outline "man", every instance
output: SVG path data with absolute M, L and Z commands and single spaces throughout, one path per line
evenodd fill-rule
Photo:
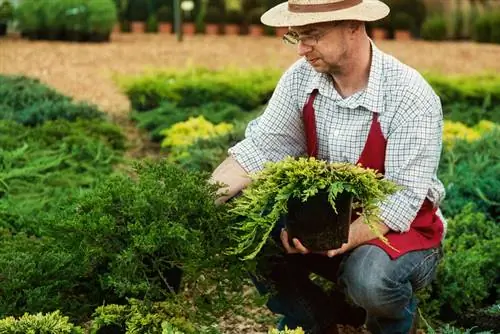
M 278 161 L 287 156 L 314 156 L 332 162 L 350 162 L 376 169 L 404 188 L 379 205 L 382 219 L 378 227 L 394 248 L 381 243 L 359 217 L 351 223 L 348 242 L 340 248 L 320 254 L 312 254 L 295 238 L 290 245 L 286 229 L 276 236 L 282 242 L 284 255 L 269 262 L 273 266 L 265 273 L 261 273 L 255 283 L 261 292 L 269 292 L 268 286 L 274 287 L 268 303 L 270 310 L 285 315 L 279 327 L 301 326 L 310 333 L 337 333 L 336 323 L 350 323 L 351 302 L 363 309 L 366 314 L 365 324 L 372 333 L 409 333 L 417 313 L 414 292 L 428 284 L 432 279 L 441 256 L 440 245 L 444 230 L 444 221 L 437 206 L 444 197 L 444 188 L 436 175 L 441 150 L 443 121 L 440 100 L 418 72 L 379 50 L 368 37 L 365 28 L 365 21 L 379 20 L 388 15 L 389 7 L 377 0 L 290 0 L 267 11 L 261 19 L 264 24 L 277 27 L 286 26 L 290 29 L 283 39 L 297 46 L 298 53 L 302 58 L 290 67 L 281 78 L 265 111 L 259 118 L 249 123 L 245 139 L 229 149 L 230 156 L 213 172 L 212 180 L 227 184 L 221 203 L 233 196 L 249 184 L 248 174 L 260 170 L 266 161 Z M 324 291 L 308 278 L 311 271 L 336 282 L 350 302 Z

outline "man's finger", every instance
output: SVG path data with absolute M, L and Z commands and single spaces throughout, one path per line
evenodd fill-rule
M 348 244 L 346 243 L 344 243 L 341 248 L 336 249 L 332 250 L 330 250 L 327 252 L 327 256 L 329 257 L 333 257 L 337 255 L 341 254 L 347 251 L 348 249 Z
M 285 249 L 287 253 L 297 253 L 297 251 L 293 249 L 292 248 L 289 243 L 288 240 L 288 234 L 285 228 L 281 229 L 280 238 Z
M 309 250 L 302 245 L 300 241 L 296 238 L 293 238 L 293 242 L 295 247 L 300 253 L 305 254 L 309 253 Z

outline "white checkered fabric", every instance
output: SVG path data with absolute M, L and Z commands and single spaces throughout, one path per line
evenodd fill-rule
M 281 78 L 263 114 L 248 124 L 244 140 L 229 149 L 229 154 L 235 158 L 248 173 L 260 170 L 266 161 L 279 161 L 285 157 L 306 155 L 306 143 L 302 115 L 302 109 L 312 91 L 319 90 L 314 103 L 318 141 L 318 158 L 333 162 L 344 162 L 357 163 L 367 138 L 374 112 L 378 113 L 383 134 L 387 141 L 385 165 L 385 177 L 405 187 L 380 204 L 381 214 L 385 224 L 395 231 L 406 232 L 426 197 L 437 206 L 445 195 L 444 187 L 436 175 L 442 147 L 443 116 L 439 97 L 417 71 L 381 51 L 372 42 L 372 62 L 367 88 L 346 98 L 342 98 L 335 89 L 330 75 L 317 73 L 304 59 L 299 60 L 288 69 Z

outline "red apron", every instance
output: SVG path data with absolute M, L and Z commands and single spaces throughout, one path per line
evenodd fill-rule
M 443 226 L 442 222 L 436 213 L 437 209 L 433 205 L 431 201 L 426 198 L 411 225 L 409 231 L 402 233 L 391 231 L 385 235 L 388 240 L 392 248 L 377 238 L 367 242 L 367 244 L 375 245 L 381 248 L 393 259 L 411 251 L 435 248 L 440 244 L 443 233 Z M 385 164 L 386 140 L 383 135 L 378 118 L 378 114 L 374 112 L 373 118 L 367 140 L 361 155 L 358 161 L 363 167 L 374 169 L 384 174 L 385 170 Z M 318 91 L 314 90 L 310 96 L 303 110 L 303 117 L 305 129 L 307 145 L 307 152 L 309 156 L 317 157 L 318 151 L 315 116 L 315 112 L 313 107 L 313 103 Z M 353 214 L 353 220 L 357 218 L 357 214 Z

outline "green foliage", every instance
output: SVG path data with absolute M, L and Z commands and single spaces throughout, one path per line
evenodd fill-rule
M 149 303 L 134 299 L 130 299 L 128 305 L 116 305 L 114 304 L 98 307 L 93 316 L 92 324 L 90 330 L 90 334 L 96 334 L 106 332 L 138 334 L 142 333 L 146 334 L 153 333 L 192 334 L 200 332 L 195 330 L 195 326 L 184 316 L 190 313 L 183 309 L 184 305 L 180 305 L 173 301 Z
M 175 156 L 173 157 L 169 156 L 169 160 L 178 164 L 183 168 L 207 172 L 212 172 L 227 156 L 227 151 L 229 147 L 231 147 L 244 138 L 244 133 L 246 126 L 246 122 L 237 122 L 232 131 L 225 135 L 212 138 L 199 140 L 185 149 L 184 154 Z
M 485 133 L 480 139 L 470 142 L 466 140 L 456 140 L 453 145 L 446 148 L 443 152 L 438 173 L 438 177 L 444 184 L 446 188 L 447 196 L 441 207 L 446 216 L 456 216 L 468 202 L 474 202 L 478 211 L 483 213 L 490 219 L 497 220 L 500 215 L 500 198 L 498 190 L 500 186 L 500 181 L 498 177 L 500 174 L 500 156 L 496 147 L 500 139 L 500 130 Z
M 0 238 L 0 270 L 2 274 L 0 280 L 2 287 L 2 297 L 0 301 L 0 314 L 20 316 L 26 312 L 50 312 L 60 309 L 75 316 L 81 316 L 91 311 L 95 302 L 99 303 L 101 298 L 98 282 L 89 278 L 85 279 L 86 268 L 81 265 L 81 259 L 78 255 L 77 248 L 70 251 L 58 245 L 57 240 L 49 238 L 41 238 L 31 237 L 23 233 L 12 235 L 2 230 Z
M 232 238 L 236 244 L 231 251 L 232 254 L 244 255 L 244 259 L 250 259 L 254 258 L 266 242 L 275 224 L 281 216 L 287 212 L 287 203 L 290 198 L 296 198 L 305 201 L 322 190 L 328 190 L 328 199 L 334 210 L 336 210 L 334 202 L 338 195 L 346 191 L 354 195 L 353 208 L 361 208 L 366 223 L 372 226 L 373 222 L 377 221 L 378 211 L 377 203 L 396 191 L 398 187 L 388 180 L 381 179 L 381 175 L 372 170 L 351 164 L 343 163 L 329 163 L 311 158 L 300 158 L 296 159 L 289 157 L 280 162 L 268 163 L 263 170 L 252 175 L 253 182 L 244 190 L 242 196 L 235 199 L 231 212 L 243 218 L 235 226 Z M 383 239 L 382 235 L 378 236 Z
M 173 12 L 170 7 L 166 6 L 162 6 L 158 9 L 157 13 L 157 17 L 159 22 L 173 22 Z
M 442 100 L 444 117 L 449 120 L 458 121 L 468 125 L 473 126 L 481 120 L 489 120 L 500 124 L 500 110 L 498 106 L 500 102 L 500 77 L 493 75 L 455 76 L 446 76 L 426 75 L 426 78 Z
M 212 123 L 216 124 L 236 120 L 246 119 L 249 114 L 244 112 L 237 106 L 222 102 L 208 103 L 199 107 L 180 107 L 174 104 L 166 103 L 157 108 L 147 112 L 133 112 L 131 118 L 136 121 L 139 128 L 147 130 L 151 133 L 151 139 L 156 142 L 161 141 L 164 137 L 162 131 L 169 128 L 179 122 L 183 122 L 187 120 L 191 117 L 195 117 L 202 116 Z
M 151 14 L 148 18 L 146 24 L 146 32 L 151 33 L 159 32 L 158 31 L 158 20 L 156 16 L 157 15 Z
M 74 121 L 78 119 L 103 119 L 104 115 L 95 105 L 91 105 L 85 102 L 78 103 L 74 103 L 70 101 L 47 101 L 35 104 L 24 109 L 15 111 L 7 109 L 3 109 L 3 113 L 0 115 L 0 119 L 12 120 L 27 126 L 32 126 L 43 123 L 50 120 L 65 119 L 70 121 Z
M 484 214 L 476 212 L 474 205 L 470 203 L 448 222 L 448 231 L 444 243 L 444 258 L 438 268 L 437 277 L 420 308 L 427 314 L 431 314 L 446 320 L 456 320 L 459 315 L 464 315 L 470 310 L 476 310 L 488 305 L 488 301 L 497 299 L 500 292 L 500 264 L 498 260 L 500 256 L 500 228 L 496 222 L 487 219 Z
M 12 120 L 22 124 L 32 126 L 43 123 L 49 120 L 64 119 L 72 121 L 79 119 L 104 119 L 104 114 L 96 106 L 83 102 L 75 103 L 70 98 L 63 95 L 41 83 L 38 79 L 33 79 L 21 76 L 0 76 L 0 100 L 2 101 L 0 105 L 0 120 Z
M 15 15 L 19 23 L 19 27 L 22 32 L 33 38 L 39 38 L 60 39 L 64 37 L 68 39 L 72 38 L 74 34 L 80 34 L 82 38 L 89 34 L 109 34 L 117 18 L 117 9 L 113 0 L 61 0 L 57 1 L 49 0 L 27 0 L 20 3 Z
M 159 106 L 164 102 L 176 103 L 180 107 L 196 107 L 211 102 L 224 102 L 236 105 L 245 110 L 251 110 L 263 104 L 270 98 L 279 76 L 279 72 L 266 70 L 242 71 L 231 70 L 217 71 L 197 68 L 181 72 L 168 71 L 142 77 L 121 80 L 121 84 L 125 93 L 129 98 L 134 109 L 140 111 L 150 110 Z
M 496 10 L 497 11 L 491 11 L 479 16 L 476 20 L 474 24 L 474 31 L 473 36 L 475 41 L 485 43 L 500 43 L 500 11 Z
M 15 110 L 22 110 L 36 104 L 48 101 L 59 102 L 69 101 L 71 99 L 59 93 L 56 90 L 41 83 L 39 79 L 22 76 L 0 75 L 0 97 L 1 105 L 9 107 Z M 24 3 L 29 3 L 29 1 L 25 1 Z
M 88 21 L 89 31 L 94 33 L 109 34 L 112 30 L 114 25 L 117 21 L 117 9 L 115 5 L 112 1 L 108 0 L 88 0 L 87 5 L 89 12 Z
M 149 7 L 149 2 L 144 0 L 129 0 L 128 2 L 127 17 L 129 21 L 140 21 L 145 22 L 147 19 L 149 15 L 150 8 Z
M 69 318 L 61 315 L 59 311 L 54 311 L 56 312 L 46 314 L 38 313 L 34 315 L 26 314 L 19 318 L 9 317 L 0 320 L 0 333 L 17 334 L 75 334 L 83 334 L 83 330 L 79 327 L 74 325 L 69 322 Z
M 226 265 L 221 263 L 223 259 L 217 256 L 227 244 L 225 237 L 229 222 L 224 208 L 215 206 L 215 195 L 216 187 L 208 184 L 206 175 L 184 171 L 174 166 L 161 162 L 136 164 L 136 175 L 135 180 L 125 176 L 113 177 L 86 194 L 78 203 L 76 209 L 67 211 L 65 217 L 60 217 L 60 233 L 69 239 L 71 245 L 79 244 L 86 255 L 85 263 L 90 263 L 96 268 L 101 267 L 100 277 L 104 285 L 112 289 L 120 296 L 143 297 L 154 299 L 161 299 L 173 293 L 179 283 L 180 274 L 177 268 L 182 268 L 185 274 L 184 279 L 185 283 L 198 279 L 203 269 L 209 270 Z
M 303 334 L 305 333 L 300 327 L 296 329 L 288 329 L 286 326 L 285 329 L 281 331 L 274 329 L 269 330 L 268 334 Z
M 488 15 L 482 15 L 475 21 L 474 28 L 474 32 L 473 36 L 475 41 L 479 42 L 486 43 L 490 42 L 491 32 L 490 16 Z
M 404 12 L 398 12 L 393 15 L 391 19 L 392 28 L 395 30 L 410 30 L 414 29 L 415 25 L 415 21 L 413 17 L 409 14 Z
M 421 37 L 426 40 L 430 40 L 437 41 L 445 40 L 447 36 L 447 26 L 444 17 L 439 16 L 435 16 L 430 18 L 426 19 L 423 24 L 421 30 Z
M 0 4 L 0 22 L 6 22 L 11 21 L 14 15 L 14 8 L 12 4 L 9 0 L 3 0 Z

